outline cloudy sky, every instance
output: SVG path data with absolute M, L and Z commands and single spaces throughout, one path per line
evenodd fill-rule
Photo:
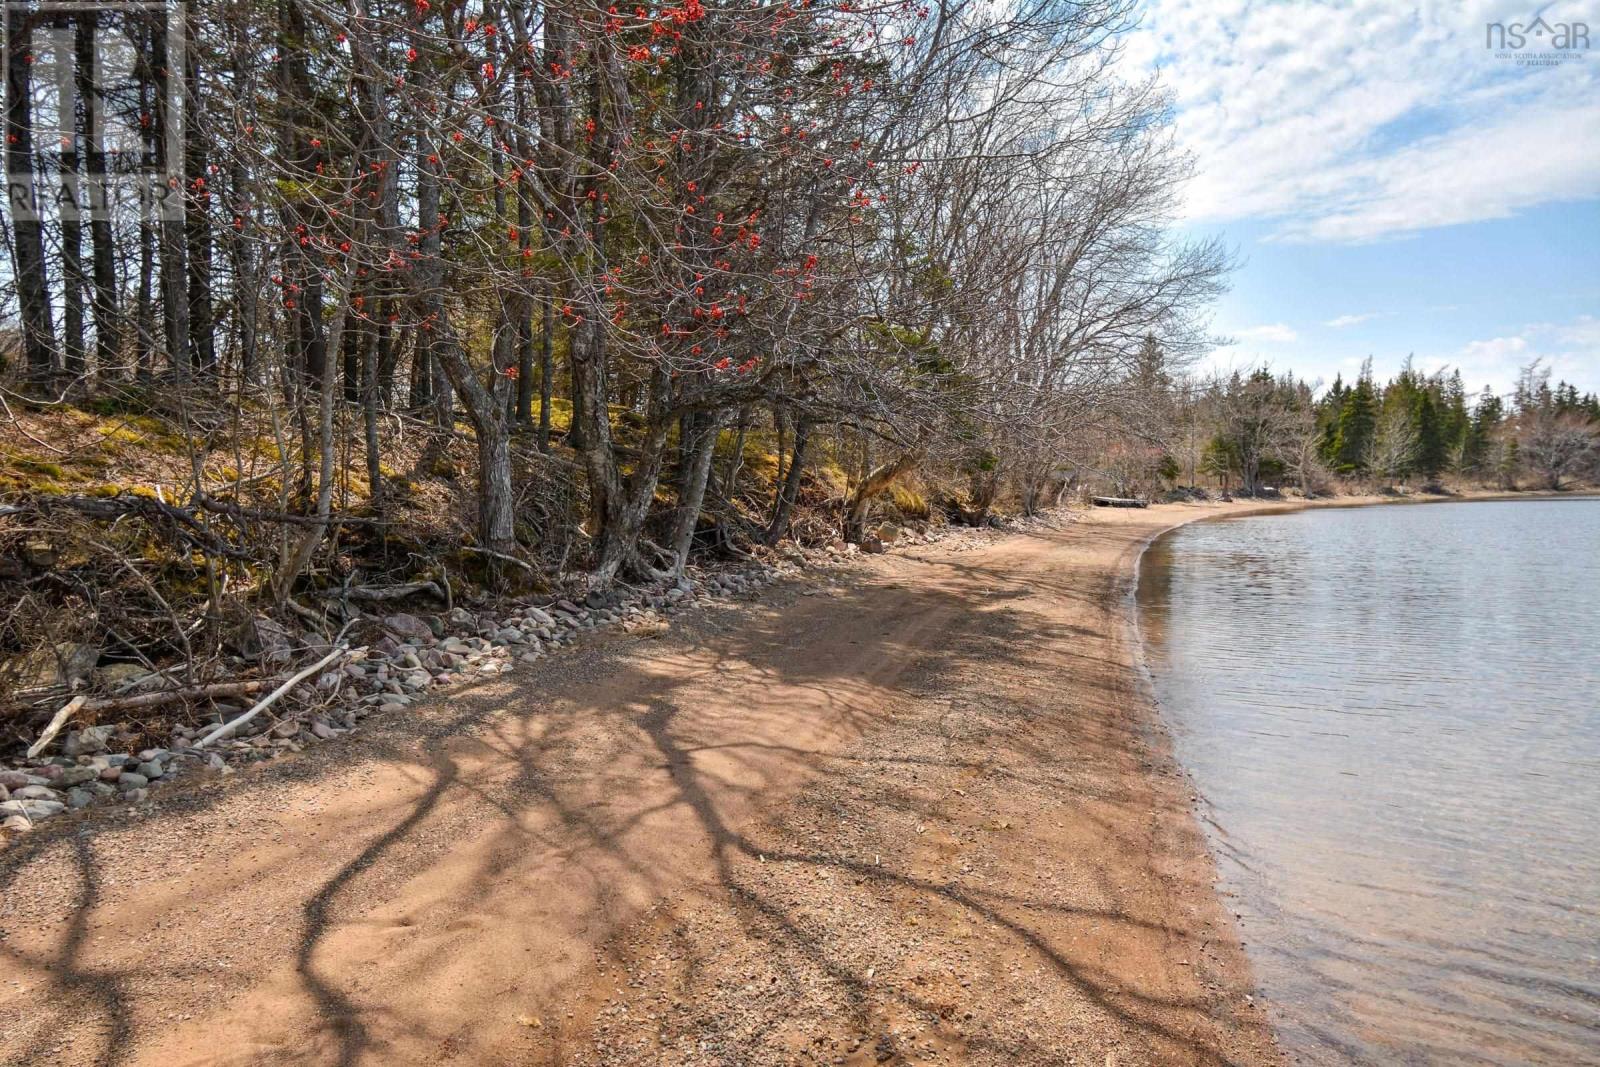
M 1470 388 L 1507 389 L 1519 365 L 1542 355 L 1558 376 L 1600 390 L 1600 49 L 1542 66 L 1519 63 L 1517 55 L 1550 57 L 1549 36 L 1529 33 L 1527 47 L 1512 56 L 1487 47 L 1488 24 L 1587 22 L 1600 41 L 1600 0 L 1558 1 L 1537 9 L 1504 2 L 1261 3 L 1244 0 L 1148 0 L 1140 29 L 1127 41 L 1129 63 L 1158 69 L 1177 106 L 1177 134 L 1198 164 L 1186 206 L 1186 225 L 1197 235 L 1221 234 L 1244 262 L 1218 311 L 1214 328 L 1237 342 L 1212 357 L 1218 366 L 1249 366 L 1266 361 L 1317 380 L 1352 374 L 1370 354 L 1380 375 L 1391 374 L 1410 353 L 1422 369 L 1459 366 Z

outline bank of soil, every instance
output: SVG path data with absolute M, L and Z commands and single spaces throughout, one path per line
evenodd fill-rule
M 170 790 L 150 811 L 116 811 L 20 839 L 0 856 L 0 1063 L 697 1063 L 1278 1064 L 1235 929 L 1214 894 L 1212 865 L 1141 679 L 1128 618 L 1133 567 L 1144 540 L 1174 522 L 1232 509 L 1211 505 L 1093 513 L 1058 529 L 966 538 L 866 561 L 852 574 L 814 573 L 772 587 L 761 599 L 711 607 L 656 637 L 606 633 L 528 678 L 503 674 L 412 710 L 405 721 L 220 780 Z

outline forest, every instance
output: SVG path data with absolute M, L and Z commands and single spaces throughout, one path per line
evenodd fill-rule
M 178 661 L 189 684 L 250 658 L 238 633 L 272 617 L 327 642 L 361 616 L 360 603 L 666 589 L 701 565 L 763 561 L 785 540 L 881 546 L 881 524 L 988 523 L 1108 488 L 1127 495 L 1335 491 L 1341 483 L 1434 485 L 1445 475 L 1487 484 L 1561 486 L 1594 473 L 1596 401 L 1530 367 L 1514 397 L 1468 394 L 1460 380 L 1407 371 L 1380 388 L 1368 372 L 1325 388 L 1263 370 L 1206 376 L 1193 368 L 1218 343 L 1207 318 L 1234 261 L 1221 242 L 1187 240 L 1172 222 L 1190 162 L 1173 144 L 1170 102 L 1157 83 L 1120 77 L 1114 59 L 1135 14 L 1126 0 L 1008 5 L 839 1 L 611 5 L 451 0 L 201 0 L 92 10 L 42 3 L 7 7 L 5 258 L 0 285 L 0 656 L 32 722 L 64 691 L 35 681 L 67 682 L 66 648 L 159 672 Z
M 1211 487 L 1248 496 L 1291 489 L 1304 496 L 1412 490 L 1442 494 L 1461 488 L 1556 490 L 1600 479 L 1600 398 L 1563 381 L 1551 386 L 1549 371 L 1538 360 L 1523 367 L 1513 390 L 1504 396 L 1489 388 L 1468 392 L 1459 370 L 1417 371 L 1409 359 L 1388 383 L 1376 382 L 1369 357 L 1352 383 L 1338 376 L 1326 387 L 1265 368 L 1159 383 L 1165 397 L 1144 450 L 1126 450 L 1132 461 L 1116 470 L 1121 489 L 1130 492 L 1168 489 L 1186 472 L 1189 487 L 1203 477 Z

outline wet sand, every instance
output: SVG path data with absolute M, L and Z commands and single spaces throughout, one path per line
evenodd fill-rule
M 237 778 L 164 791 L 148 813 L 64 817 L 0 854 L 0 1063 L 692 1063 L 1279 1064 L 1235 929 L 1214 891 L 1214 869 L 1144 681 L 1131 622 L 1133 578 L 1143 544 L 1172 524 L 1246 510 L 1238 504 L 1091 512 L 1059 530 L 965 538 L 866 561 L 851 574 L 813 574 L 774 587 L 761 601 L 712 607 L 678 621 L 661 640 L 601 635 L 586 647 Z

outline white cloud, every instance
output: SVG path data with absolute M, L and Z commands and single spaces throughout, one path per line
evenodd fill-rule
M 1360 324 L 1376 317 L 1376 313 L 1364 313 L 1362 314 L 1345 314 L 1324 322 L 1324 326 L 1336 329 L 1340 329 Z
M 1281 323 L 1258 325 L 1235 332 L 1237 339 L 1271 343 L 1292 343 L 1298 340 L 1298 333 L 1288 325 Z
M 1189 191 L 1187 210 L 1192 221 L 1215 222 L 1248 218 L 1275 220 L 1280 241 L 1365 242 L 1463 222 L 1512 216 L 1538 204 L 1600 197 L 1600 69 L 1590 56 L 1551 67 L 1520 67 L 1485 48 L 1486 24 L 1511 17 L 1500 0 L 1398 4 L 1388 0 L 1288 4 L 1227 0 L 1149 0 L 1144 24 L 1128 44 L 1131 62 L 1159 67 L 1178 104 L 1178 137 L 1197 160 L 1198 174 Z
M 1420 367 L 1430 373 L 1445 368 L 1459 368 L 1469 389 L 1477 389 L 1487 385 L 1502 393 L 1510 390 L 1520 368 L 1537 359 L 1550 369 L 1553 379 L 1570 381 L 1586 392 L 1600 387 L 1600 321 L 1591 316 L 1580 316 L 1567 323 L 1536 323 L 1525 326 L 1515 334 L 1471 341 L 1452 352 L 1442 353 L 1418 362 Z

